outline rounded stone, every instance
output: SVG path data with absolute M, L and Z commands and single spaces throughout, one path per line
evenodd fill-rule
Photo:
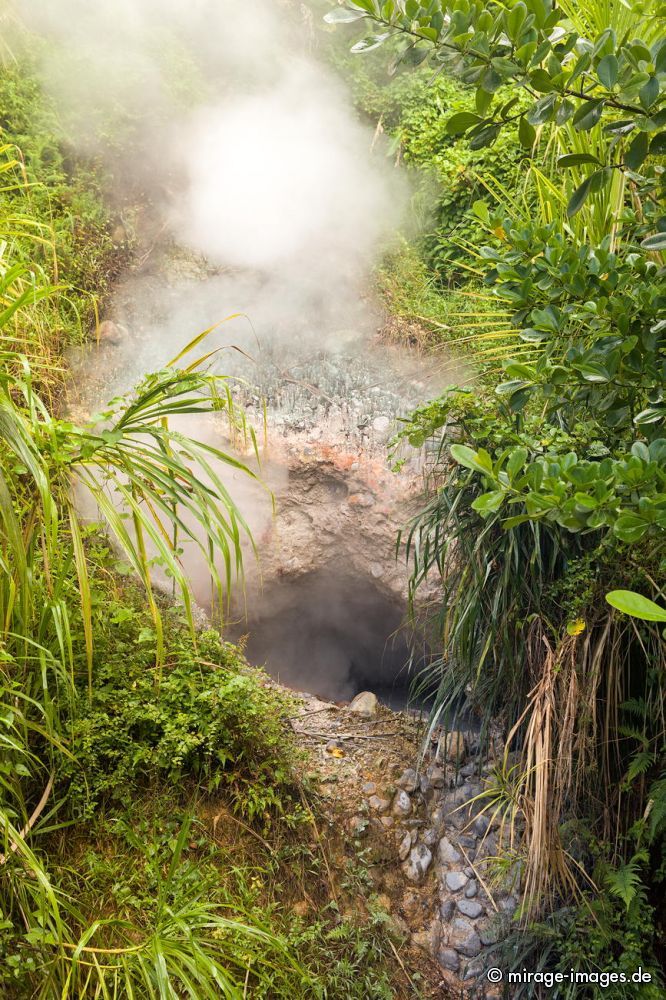
M 472 879 L 465 888 L 464 894 L 467 899 L 473 899 L 477 895 L 478 891 L 478 884 L 476 880 Z
M 419 844 L 410 851 L 408 859 L 404 866 L 406 877 L 413 882 L 420 882 L 425 876 L 432 861 L 432 853 L 425 844 Z
M 375 694 L 367 690 L 356 695 L 349 706 L 350 711 L 365 717 L 370 717 L 376 715 L 378 708 L 378 700 Z
M 409 796 L 404 789 L 397 790 L 397 792 L 393 800 L 392 811 L 395 816 L 402 817 L 406 817 L 410 815 L 412 808 L 412 804 Z
M 408 793 L 411 793 L 415 791 L 418 785 L 418 779 L 416 771 L 411 768 L 407 768 L 395 782 L 396 785 Z
M 440 841 L 438 851 L 439 859 L 443 864 L 454 865 L 462 861 L 462 855 L 453 845 L 447 837 L 443 837 Z
M 443 948 L 438 954 L 438 960 L 441 966 L 446 969 L 455 972 L 457 972 L 460 966 L 460 959 L 457 952 L 450 948 Z
M 373 795 L 369 798 L 368 803 L 371 809 L 381 814 L 386 813 L 390 807 L 390 800 L 382 798 L 376 795 Z
M 477 900 L 465 898 L 458 901 L 457 906 L 458 910 L 464 915 L 472 919 L 475 919 L 481 915 L 484 911 L 483 907 Z
M 446 885 L 449 890 L 453 892 L 458 892 L 466 886 L 469 880 L 467 876 L 462 872 L 456 871 L 446 873 Z
M 454 948 L 458 953 L 470 958 L 476 957 L 481 952 L 481 940 L 475 929 L 474 925 L 466 918 L 461 917 L 453 920 L 450 926 L 450 930 L 447 945 Z
M 398 848 L 398 856 L 401 861 L 405 861 L 409 854 L 411 847 L 411 836 L 409 832 L 406 832 L 401 841 Z

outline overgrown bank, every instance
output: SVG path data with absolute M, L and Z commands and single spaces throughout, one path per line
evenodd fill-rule
M 364 888 L 347 873 L 345 854 L 334 863 L 316 835 L 316 797 L 301 775 L 308 769 L 288 732 L 292 705 L 215 632 L 197 632 L 186 600 L 180 608 L 153 593 L 146 543 L 156 545 L 177 584 L 186 592 L 175 543 L 155 531 L 155 515 L 186 537 L 187 527 L 169 520 L 180 503 L 205 527 L 206 542 L 236 561 L 243 516 L 220 493 L 200 485 L 177 449 L 196 453 L 197 444 L 169 436 L 168 417 L 182 409 L 232 411 L 223 383 L 175 368 L 152 377 L 94 424 L 78 428 L 67 419 L 63 406 L 64 348 L 94 335 L 101 304 L 121 269 L 132 265 L 134 237 L 128 224 L 109 214 L 103 163 L 75 155 L 26 61 L 0 71 L 0 99 L 3 107 L 2 276 L 2 377 L 0 387 L 2 619 L 0 814 L 3 826 L 0 872 L 0 993 L 9 998 L 227 996 L 404 996 L 405 982 L 382 917 L 371 906 L 340 916 L 331 877 L 358 899 Z M 72 476 L 87 482 L 107 515 L 114 542 L 80 519 L 71 497 Z M 119 491 L 125 512 L 104 498 Z M 312 902 L 303 913 L 294 905 L 306 895 Z
M 565 972 L 580 955 L 590 972 L 658 965 L 663 952 L 665 646 L 664 641 L 664 320 L 664 21 L 658 4 L 482 3 L 390 3 L 344 2 L 327 16 L 362 54 L 407 74 L 414 65 L 428 65 L 429 80 L 398 85 L 417 90 L 418 135 L 409 132 L 410 112 L 391 121 L 396 144 L 440 168 L 476 155 L 475 202 L 461 205 L 465 225 L 448 222 L 426 242 L 424 261 L 432 269 L 426 301 L 443 288 L 442 259 L 455 260 L 474 277 L 460 293 L 478 301 L 484 333 L 471 341 L 487 363 L 480 391 L 454 389 L 416 412 L 403 435 L 436 457 L 427 505 L 411 529 L 414 591 L 432 574 L 442 578 L 441 657 L 430 672 L 440 686 L 437 714 L 452 717 L 462 697 L 470 697 L 485 719 L 501 717 L 520 760 L 507 763 L 502 782 L 491 792 L 511 831 L 522 816 L 528 832 L 517 854 L 525 874 L 526 902 L 522 923 L 504 953 L 505 965 Z M 449 323 L 442 305 L 443 335 L 454 340 L 458 309 Z M 518 171 L 507 178 L 508 148 L 518 157 Z M 444 80 L 451 72 L 465 89 L 466 99 Z M 658 996 L 655 984 L 640 987 L 640 996 Z M 634 987 L 615 986 L 617 995 L 636 995 Z M 560 996 L 588 995 L 562 985 Z M 435 191 L 445 212 L 449 193 Z M 449 252 L 431 257 L 433 243 Z M 602 995 L 591 979 L 590 995 Z

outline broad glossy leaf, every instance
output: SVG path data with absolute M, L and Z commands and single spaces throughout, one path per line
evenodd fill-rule
M 612 52 L 601 59 L 597 67 L 597 75 L 602 84 L 609 90 L 612 90 L 617 81 L 619 72 L 619 65 L 617 57 Z
M 637 618 L 648 621 L 666 622 L 666 608 L 661 607 L 651 600 L 636 592 L 624 590 L 610 591 L 606 596 L 606 600 L 611 606 L 624 613 Z
M 583 103 L 575 113 L 572 120 L 575 128 L 580 131 L 587 131 L 594 127 L 600 120 L 602 115 L 605 102 L 602 100 L 591 100 Z
M 446 130 L 449 135 L 461 135 L 482 121 L 480 116 L 471 112 L 463 112 L 455 113 L 446 123 Z

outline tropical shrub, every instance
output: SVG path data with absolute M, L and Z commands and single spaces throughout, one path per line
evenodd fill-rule
M 388 45 L 394 61 L 420 54 L 436 67 L 454 67 L 461 81 L 474 88 L 475 108 L 449 116 L 442 127 L 449 136 L 464 136 L 473 149 L 491 148 L 503 133 L 515 127 L 529 157 L 523 186 L 511 191 L 489 178 L 472 212 L 486 239 L 469 241 L 470 267 L 483 282 L 488 300 L 509 311 L 512 329 L 498 328 L 496 336 L 514 341 L 501 378 L 486 371 L 485 389 L 474 396 L 455 391 L 415 413 L 402 435 L 418 445 L 429 440 L 434 462 L 431 498 L 408 535 L 415 589 L 430 571 L 442 575 L 442 658 L 433 668 L 440 687 L 434 717 L 453 713 L 464 691 L 483 711 L 504 717 L 508 744 L 521 752 L 523 765 L 507 809 L 518 806 L 525 821 L 526 918 L 591 894 L 605 907 L 605 897 L 657 899 L 653 886 L 663 868 L 663 833 L 645 838 L 644 822 L 657 801 L 651 794 L 663 770 L 666 649 L 656 618 L 639 623 L 615 615 L 603 598 L 610 589 L 625 587 L 663 605 L 666 454 L 664 391 L 666 371 L 664 171 L 666 55 L 663 8 L 658 4 L 518 2 L 379 2 L 360 0 L 329 12 L 328 20 L 357 23 L 370 31 L 356 46 L 357 52 Z M 568 823 L 583 820 L 601 845 L 607 876 L 588 857 L 578 862 Z M 634 923 L 645 955 L 650 957 L 655 923 Z M 620 934 L 619 921 L 610 921 L 606 945 Z M 553 961 L 563 967 L 565 949 L 556 948 Z M 511 102 L 500 95 L 507 85 L 514 87 Z

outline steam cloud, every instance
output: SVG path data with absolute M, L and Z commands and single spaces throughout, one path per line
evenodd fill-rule
M 17 0 L 18 13 L 37 34 L 47 37 L 41 65 L 44 84 L 54 97 L 68 137 L 79 149 L 107 157 L 122 189 L 143 189 L 155 215 L 154 226 L 206 258 L 216 271 L 203 280 L 201 273 L 189 279 L 151 261 L 119 289 L 110 314 L 129 328 L 129 340 L 109 353 L 90 354 L 84 371 L 89 407 L 130 388 L 140 376 L 165 364 L 196 334 L 232 313 L 243 312 L 251 318 L 222 326 L 205 348 L 235 344 L 254 355 L 260 349 L 286 361 L 304 351 L 347 348 L 377 325 L 365 292 L 367 271 L 378 246 L 397 225 L 404 193 L 401 182 L 375 145 L 372 131 L 358 123 L 343 85 L 313 57 L 312 12 L 294 0 L 115 0 L 111 3 L 82 0 Z M 328 677 L 327 688 L 349 695 L 351 654 L 340 653 L 338 637 L 329 642 L 316 616 L 325 608 L 333 615 L 329 592 L 301 593 L 304 614 L 325 645 L 309 669 Z M 238 476 L 229 485 L 258 539 L 271 524 L 266 495 Z M 281 654 L 280 666 L 304 654 L 276 635 L 270 647 Z M 200 599 L 206 599 L 200 565 L 186 566 Z M 285 471 L 268 467 L 268 482 L 280 486 Z M 218 431 L 204 422 L 194 432 L 203 439 Z M 221 367 L 226 371 L 241 355 L 224 352 Z M 340 634 L 349 628 L 348 609 L 340 609 Z M 356 639 L 359 650 L 367 645 L 365 636 Z
M 401 188 L 382 155 L 372 155 L 372 132 L 358 124 L 342 85 L 310 54 L 313 15 L 304 5 L 282 0 L 117 0 L 112 4 L 91 4 L 86 0 L 18 0 L 18 9 L 28 24 L 49 40 L 42 71 L 73 141 L 88 149 L 101 149 L 100 131 L 107 135 L 106 151 L 115 151 L 107 136 L 115 117 L 134 124 L 132 159 L 119 157 L 117 171 L 129 179 L 141 177 L 177 240 L 200 252 L 214 265 L 244 269 L 237 288 L 227 279 L 213 295 L 201 289 L 206 310 L 216 298 L 220 306 L 204 317 L 194 304 L 193 320 L 213 323 L 227 312 L 246 308 L 256 326 L 270 314 L 271 323 L 259 328 L 260 338 L 274 337 L 281 328 L 311 329 L 321 343 L 352 324 L 362 334 L 372 317 L 359 311 L 364 273 L 377 244 L 396 223 Z M 159 338 L 167 354 L 173 339 L 168 331 Z M 193 288 L 183 289 L 183 296 L 192 306 Z M 196 327 L 179 332 L 181 343 Z

